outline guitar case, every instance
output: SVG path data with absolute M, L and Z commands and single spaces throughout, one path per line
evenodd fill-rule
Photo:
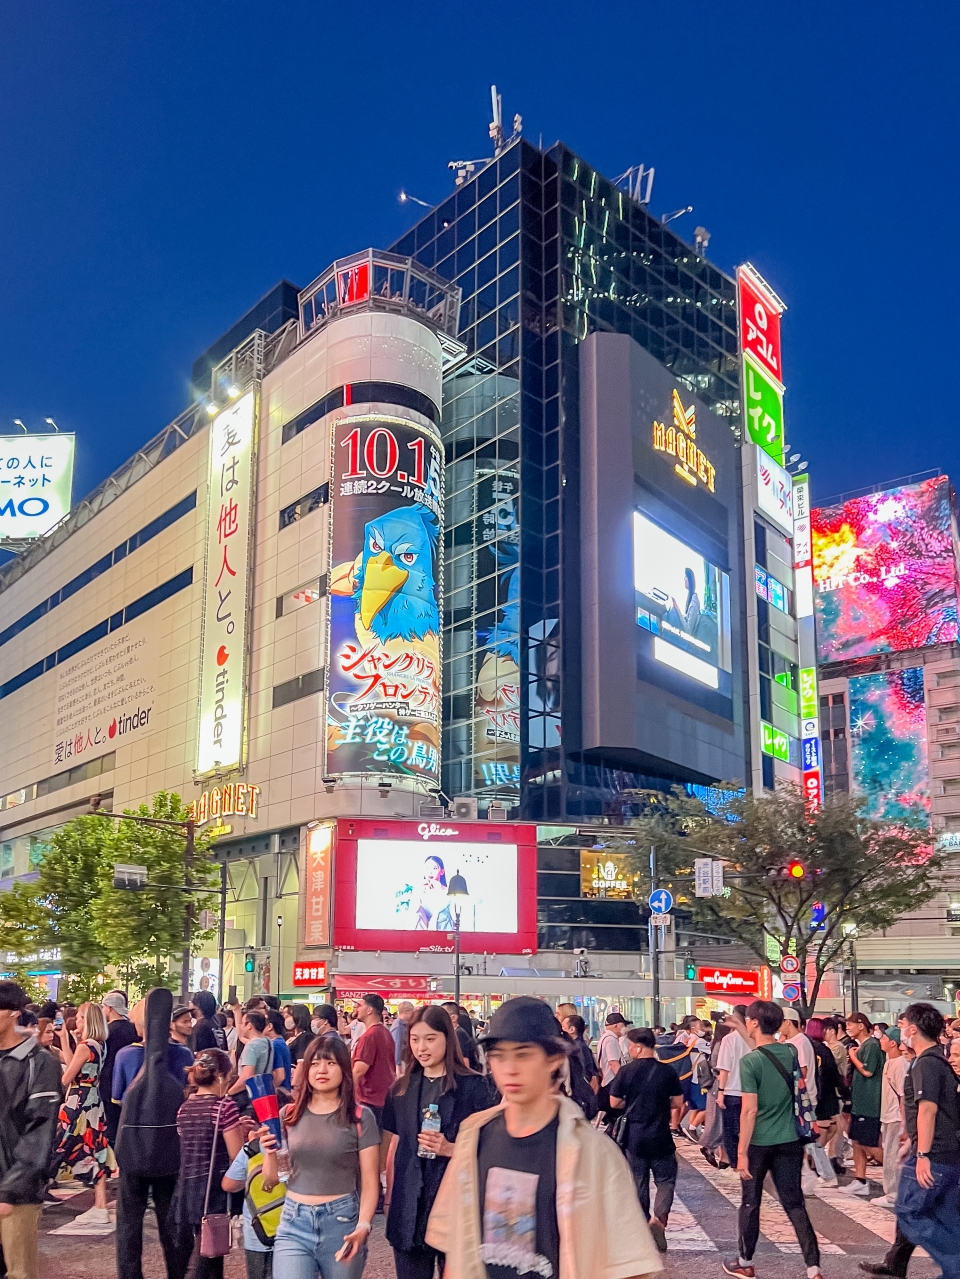
M 155 988 L 148 992 L 146 1000 L 144 1065 L 123 1098 L 117 1141 L 115 1149 L 121 1173 L 142 1177 L 175 1177 L 180 1171 L 180 1146 L 177 1125 L 177 1114 L 184 1100 L 183 1088 L 170 1072 L 167 1061 L 173 996 L 169 989 Z

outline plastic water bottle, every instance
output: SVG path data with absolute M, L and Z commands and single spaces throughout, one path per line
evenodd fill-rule
M 424 1108 L 422 1113 L 421 1132 L 439 1132 L 442 1127 L 437 1104 L 433 1103 Z M 427 1159 L 433 1159 L 437 1157 L 434 1151 L 418 1145 L 417 1156 Z

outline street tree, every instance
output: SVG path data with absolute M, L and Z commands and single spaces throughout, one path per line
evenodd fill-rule
M 727 934 L 749 947 L 763 963 L 768 961 L 768 940 L 777 954 L 794 953 L 802 980 L 799 1010 L 805 1017 L 813 1013 L 826 970 L 840 962 L 852 936 L 880 932 L 937 895 L 943 859 L 933 848 L 926 812 L 908 809 L 898 824 L 866 817 L 864 796 L 830 795 L 817 809 L 810 809 L 799 787 L 780 786 L 775 793 L 760 796 L 731 790 L 711 811 L 690 796 L 677 794 L 635 824 L 645 843 L 658 843 L 665 872 L 685 884 L 695 922 L 710 932 Z M 726 891 L 724 896 L 696 899 L 692 891 L 692 862 L 700 854 L 723 860 Z

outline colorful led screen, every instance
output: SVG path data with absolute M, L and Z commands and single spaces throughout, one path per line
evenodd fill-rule
M 915 484 L 848 500 L 841 505 L 812 511 L 812 526 L 818 656 L 822 663 L 889 651 L 903 651 L 958 639 L 955 533 L 949 480 L 941 475 Z
M 851 789 L 868 798 L 867 813 L 871 818 L 896 821 L 907 817 L 914 806 L 929 810 L 927 734 L 922 666 L 904 670 L 879 672 L 851 678 L 849 682 L 851 741 Z

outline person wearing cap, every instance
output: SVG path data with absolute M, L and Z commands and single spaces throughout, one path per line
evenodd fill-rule
M 181 1004 L 174 1007 L 172 1011 L 170 1033 L 171 1042 L 190 1048 L 193 1031 L 193 1018 L 190 1006 Z
M 519 1273 L 575 1279 L 634 1279 L 661 1271 L 662 1263 L 640 1208 L 631 1172 L 618 1147 L 588 1122 L 579 1106 L 559 1092 L 571 1048 L 549 1006 L 539 999 L 523 996 L 506 1001 L 493 1015 L 481 1039 L 489 1071 L 502 1098 L 501 1105 L 464 1119 L 427 1225 L 426 1244 L 445 1255 L 445 1279 L 515 1279 Z
M 39 1279 L 38 1232 L 51 1148 L 56 1137 L 59 1107 L 62 1095 L 60 1062 L 40 1047 L 36 1036 L 22 1034 L 18 1027 L 19 1016 L 28 1001 L 25 991 L 13 981 L 0 980 L 0 1121 L 0 1246 L 7 1273 L 20 1279 Z
M 625 1019 L 621 1012 L 613 1010 L 605 1017 L 605 1028 L 599 1039 L 597 1047 L 597 1063 L 600 1074 L 600 1086 L 598 1094 L 598 1104 L 601 1111 L 606 1113 L 606 1121 L 611 1124 L 617 1118 L 609 1103 L 609 1087 L 619 1070 L 629 1059 L 625 1034 L 628 1029 L 633 1023 Z
M 115 1147 L 120 1116 L 119 1107 L 112 1102 L 112 1082 L 115 1062 L 118 1052 L 138 1040 L 138 1032 L 129 1019 L 127 1001 L 123 991 L 113 989 L 100 1001 L 107 1024 L 106 1052 L 101 1073 L 101 1094 L 108 1141 Z
M 886 1058 L 882 1073 L 880 1121 L 883 1156 L 883 1196 L 872 1201 L 875 1206 L 894 1208 L 900 1179 L 899 1158 L 901 1143 L 906 1140 L 903 1103 L 904 1093 L 904 1081 L 907 1062 L 900 1049 L 900 1029 L 888 1026 L 881 1034 L 879 1042 Z

